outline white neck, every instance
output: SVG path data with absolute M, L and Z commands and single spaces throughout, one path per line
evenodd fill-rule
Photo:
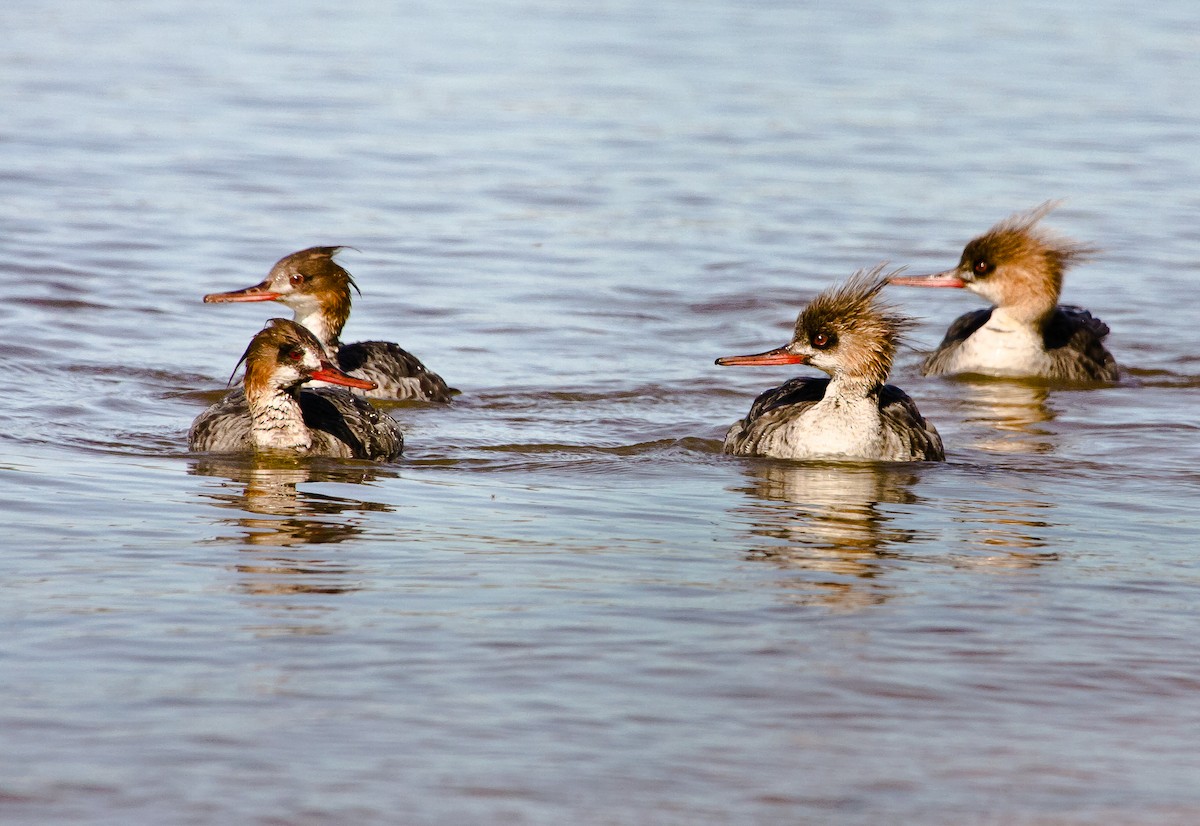
M 858 376 L 836 375 L 831 378 L 824 397 L 821 403 L 855 403 L 860 400 L 867 401 L 868 395 L 877 385 L 874 380 Z
M 1040 337 L 1040 333 L 1035 324 L 1025 319 L 1015 316 L 1008 308 L 998 306 L 994 307 L 986 325 L 987 328 L 996 332 L 1022 334 L 1026 334 Z
M 832 377 L 823 398 L 805 417 L 807 434 L 805 440 L 814 455 L 840 454 L 866 456 L 872 455 L 879 430 L 879 414 L 878 399 L 867 394 L 877 386 L 874 381 L 860 377 Z
M 312 447 L 312 436 L 309 428 L 305 425 L 298 398 L 285 390 L 272 389 L 247 397 L 252 423 L 251 432 L 255 445 L 261 449 L 280 449 L 296 451 L 306 451 Z
M 295 308 L 293 320 L 306 328 L 316 336 L 323 346 L 331 355 L 335 354 L 340 344 L 336 338 L 336 333 L 323 312 L 317 307 L 309 308 Z

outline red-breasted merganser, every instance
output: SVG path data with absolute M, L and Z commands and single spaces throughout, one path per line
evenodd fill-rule
M 428 370 L 418 358 L 392 342 L 372 341 L 343 345 L 339 337 L 351 311 L 351 289 L 358 289 L 350 274 L 332 259 L 343 247 L 328 246 L 309 248 L 284 257 L 273 266 L 266 279 L 257 285 L 236 291 L 205 295 L 204 303 L 278 301 L 294 311 L 294 319 L 315 334 L 343 372 L 373 383 L 373 390 L 354 389 L 362 395 L 383 400 L 407 400 L 449 402 L 458 391 L 449 387 L 440 376 Z
M 1109 332 L 1108 326 L 1081 307 L 1058 305 L 1064 272 L 1072 264 L 1097 251 L 1093 248 L 1038 228 L 1036 224 L 1058 204 L 1050 201 L 1028 212 L 1015 214 L 966 244 L 957 268 L 932 275 L 891 277 L 891 283 L 911 286 L 965 288 L 992 302 L 993 307 L 965 313 L 953 322 L 939 347 L 923 362 L 924 375 L 973 374 L 1007 377 L 1024 377 L 1076 383 L 1118 380 L 1118 366 L 1102 342 Z
M 845 284 L 823 291 L 800 312 L 790 344 L 756 355 L 719 358 L 717 365 L 764 365 L 809 364 L 829 374 L 830 378 L 797 377 L 758 396 L 746 417 L 731 427 L 724 440 L 725 453 L 792 459 L 824 458 L 893 461 L 944 460 L 944 447 L 936 428 L 922 417 L 915 403 L 899 388 L 885 384 L 899 338 L 912 323 L 878 301 L 878 293 L 888 281 L 881 266 L 855 273 Z
M 397 458 L 403 450 L 403 436 L 397 422 L 365 400 L 336 387 L 301 388 L 310 379 L 369 391 L 371 382 L 349 376 L 330 363 L 320 341 L 304 327 L 287 319 L 272 319 L 252 340 L 239 362 L 247 364 L 242 388 L 234 390 L 196 417 L 189 431 L 189 448 L 194 451 L 223 452 L 274 451 L 345 458 L 384 460 Z

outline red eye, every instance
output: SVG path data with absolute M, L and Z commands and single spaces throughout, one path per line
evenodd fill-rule
M 290 283 L 294 286 L 298 286 L 300 284 L 304 282 L 305 278 L 303 274 L 299 273 L 293 273 L 289 279 Z
M 813 335 L 810 340 L 811 344 L 818 349 L 825 349 L 832 345 L 834 341 L 834 336 L 821 332 L 820 332 Z
M 304 350 L 297 348 L 295 348 L 288 351 L 287 356 L 290 360 L 298 362 L 302 360 L 304 355 Z
M 989 274 L 993 271 L 994 267 L 988 260 L 980 259 L 974 263 L 973 270 L 976 275 L 985 276 Z

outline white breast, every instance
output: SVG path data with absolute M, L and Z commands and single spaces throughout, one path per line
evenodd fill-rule
M 853 457 L 872 458 L 879 457 L 883 449 L 883 441 L 879 410 L 876 404 L 869 400 L 832 400 L 828 397 L 799 415 L 782 421 L 761 420 L 757 423 L 765 427 L 756 441 L 757 454 L 789 459 L 801 459 L 827 457 Z
M 1027 324 L 1018 322 L 1006 316 L 1001 309 L 996 309 L 986 324 L 966 339 L 959 347 L 949 367 L 951 372 L 964 372 L 1000 376 L 1038 375 L 1047 373 L 1053 366 L 1044 349 L 1044 342 L 1040 331 Z

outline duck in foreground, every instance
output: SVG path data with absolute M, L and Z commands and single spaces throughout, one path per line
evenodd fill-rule
M 351 289 L 358 289 L 349 273 L 332 259 L 343 247 L 327 246 L 304 249 L 280 259 L 260 284 L 240 290 L 205 295 L 204 303 L 278 301 L 294 311 L 294 321 L 307 327 L 318 339 L 342 371 L 372 383 L 373 389 L 354 388 L 360 395 L 383 400 L 406 400 L 449 402 L 458 391 L 449 387 L 440 376 L 428 370 L 417 357 L 392 342 L 372 341 L 343 345 L 339 338 L 351 311 Z
M 364 400 L 336 387 L 301 388 L 310 379 L 363 390 L 372 389 L 371 382 L 349 376 L 330 363 L 318 339 L 303 326 L 287 319 L 272 319 L 251 341 L 241 360 L 247 364 L 242 388 L 234 390 L 196 417 L 189 431 L 189 448 L 194 451 L 225 452 L 279 451 L 295 454 L 378 460 L 396 459 L 403 450 L 403 435 L 396 421 Z
M 1038 228 L 1036 224 L 1058 204 L 1050 201 L 1028 212 L 1012 215 L 966 245 L 956 268 L 932 275 L 891 277 L 891 283 L 910 286 L 965 288 L 990 301 L 994 306 L 964 314 L 952 323 L 939 347 L 923 362 L 924 375 L 977 374 L 993 376 L 1035 378 L 1068 383 L 1111 382 L 1119 378 L 1118 364 L 1102 342 L 1109 332 L 1108 326 L 1081 307 L 1058 305 L 1065 270 L 1096 250 Z
M 760 354 L 716 359 L 718 365 L 769 365 L 808 364 L 829 374 L 830 378 L 798 377 L 765 392 L 754 401 L 747 416 L 729 429 L 724 441 L 725 453 L 791 459 L 852 459 L 890 461 L 944 461 L 944 447 L 936 428 L 922 417 L 915 403 L 900 389 L 886 383 L 900 335 L 911 325 L 909 321 L 878 301 L 878 294 L 887 282 L 882 266 L 855 273 L 846 283 L 821 293 L 800 312 L 790 344 Z

